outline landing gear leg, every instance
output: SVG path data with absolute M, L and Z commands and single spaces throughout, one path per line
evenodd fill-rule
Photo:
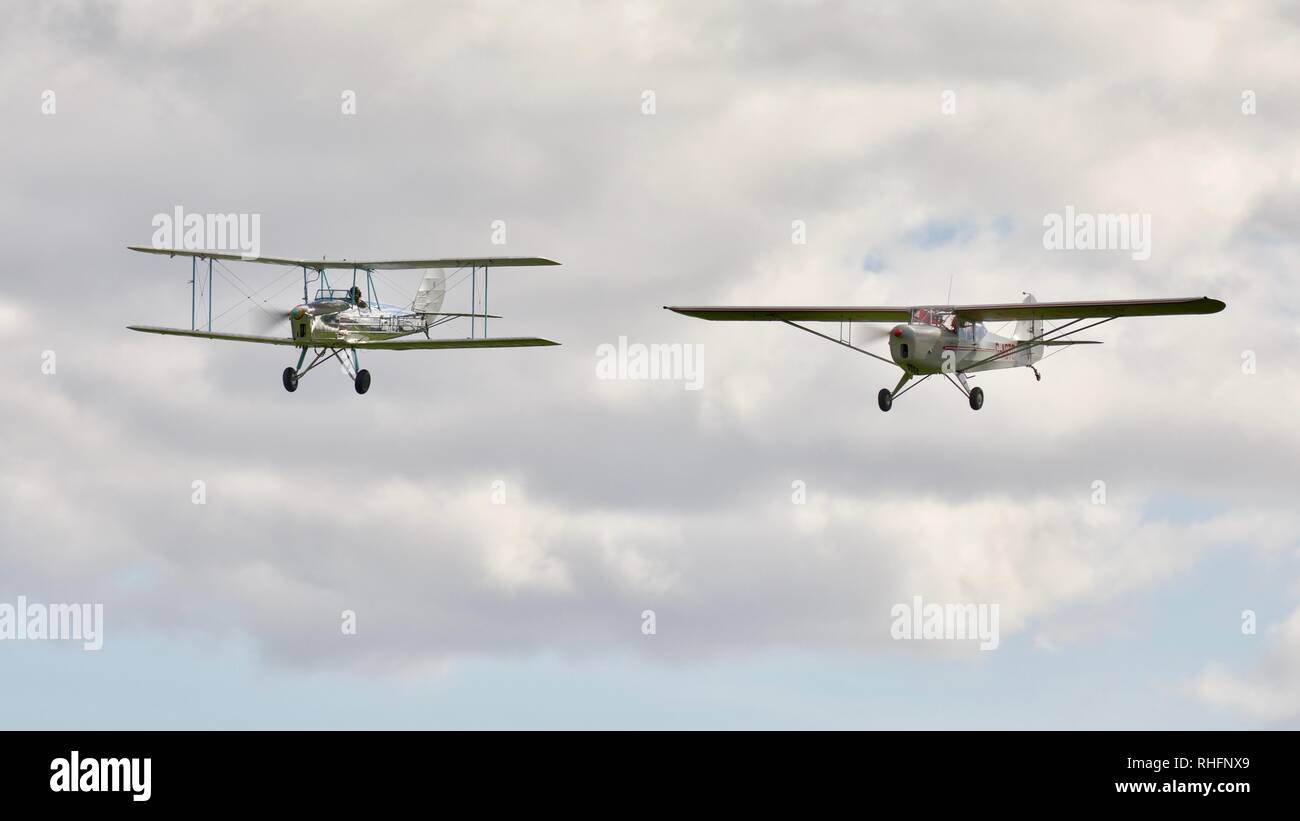
M 972 389 L 969 386 L 965 372 L 957 372 L 957 381 L 945 374 L 956 388 L 964 394 L 968 399 L 969 404 L 972 410 L 978 410 L 982 408 L 984 401 L 984 393 L 982 388 L 977 387 Z
M 1034 374 L 1037 381 L 1041 381 L 1041 375 L 1035 366 L 1029 365 Z
M 303 363 L 307 353 L 307 349 L 305 346 L 302 350 L 296 367 L 286 367 L 282 374 L 282 383 L 286 391 L 293 392 L 297 389 Z
M 981 409 L 984 403 L 984 393 L 982 388 L 977 387 L 973 389 L 969 387 L 965 373 L 959 372 L 957 375 L 962 387 L 967 393 L 970 408 L 977 411 Z
M 898 395 L 903 386 L 913 378 L 910 372 L 904 371 L 903 375 L 892 392 L 887 389 L 881 389 L 878 394 L 878 406 L 882 412 L 887 412 L 891 409 L 893 398 Z
M 369 370 L 359 368 L 359 357 L 356 349 L 354 347 L 351 352 L 354 374 L 354 388 L 357 394 L 364 395 L 369 389 L 371 382 L 371 376 Z

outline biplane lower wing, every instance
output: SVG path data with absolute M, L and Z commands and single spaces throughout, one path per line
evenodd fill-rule
M 288 337 L 273 337 L 241 334 L 223 333 L 153 326 L 127 326 L 129 330 L 154 334 L 180 336 L 221 340 L 275 345 L 294 346 L 298 344 L 296 340 Z
M 156 334 L 272 345 L 367 350 L 406 350 L 551 346 L 560 344 L 549 340 L 532 337 L 475 338 L 465 339 L 397 339 L 351 342 L 339 340 L 326 343 L 319 342 L 304 344 L 293 338 L 224 333 L 151 326 L 127 326 L 130 330 Z
M 496 338 L 444 339 L 400 339 L 369 341 L 354 343 L 341 343 L 336 347 L 353 348 L 360 350 L 410 350 L 433 349 L 482 348 L 553 346 L 560 344 L 547 339 L 532 337 L 502 337 Z

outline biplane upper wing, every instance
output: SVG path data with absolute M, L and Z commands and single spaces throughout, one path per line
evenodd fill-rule
M 129 250 L 146 253 L 196 258 L 269 264 L 314 269 L 402 270 L 413 269 L 479 267 L 519 267 L 559 265 L 555 261 L 538 257 L 476 257 L 383 261 L 317 260 L 269 257 L 261 256 L 248 257 L 237 254 L 210 251 L 157 248 L 145 246 L 128 246 Z
M 369 350 L 402 350 L 549 346 L 560 344 L 546 339 L 530 337 L 502 337 L 497 338 L 441 339 L 414 339 L 400 338 L 384 340 L 349 342 L 341 340 L 323 344 L 313 344 L 309 347 L 321 347 Z M 131 330 L 148 333 L 219 340 L 288 346 L 303 346 L 299 341 L 288 337 L 275 337 L 215 332 L 152 326 L 127 326 Z
M 1207 297 L 1063 302 L 1009 303 L 952 306 L 952 310 L 960 317 L 974 321 L 1041 320 L 1107 318 L 1217 313 L 1225 308 L 1225 302 Z
M 713 321 L 814 321 L 837 322 L 907 322 L 911 315 L 911 309 L 906 307 L 756 307 L 710 306 L 692 307 L 664 306 L 668 310 L 688 316 Z

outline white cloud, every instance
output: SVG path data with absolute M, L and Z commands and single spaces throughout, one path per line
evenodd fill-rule
M 1260 661 L 1249 671 L 1234 671 L 1220 663 L 1210 664 L 1189 683 L 1190 689 L 1200 700 L 1211 706 L 1244 716 L 1253 721 L 1269 723 L 1300 720 L 1300 609 L 1296 609 L 1283 623 L 1268 627 L 1262 639 L 1266 644 Z M 1258 640 L 1244 636 L 1242 640 Z
M 0 454 L 0 584 L 102 594 L 130 624 L 252 636 L 275 662 L 410 672 L 465 655 L 640 650 L 639 612 L 657 603 L 666 656 L 703 659 L 782 646 L 873 653 L 887 646 L 888 606 L 914 596 L 999 600 L 1008 637 L 1030 634 L 1059 653 L 1102 628 L 1082 617 L 1173 583 L 1222 546 L 1278 552 L 1294 545 L 1293 470 L 1300 448 L 1292 410 L 1300 399 L 1290 293 L 1300 247 L 1285 231 L 1294 221 L 1295 25 L 1262 8 L 1245 17 L 1209 6 L 1094 4 L 1069 8 L 734 5 L 668 12 L 662 7 L 402 6 L 353 14 L 310 4 L 176 13 L 169 5 L 67 7 L 4 25 L 0 89 L 31 108 L 7 124 L 0 211 L 8 230 L 1 410 L 15 435 Z M 129 335 L 128 322 L 188 322 L 188 266 L 121 250 L 148 239 L 151 215 L 176 206 L 261 212 L 268 253 L 353 256 L 491 252 L 490 221 L 508 221 L 511 253 L 544 253 L 565 267 L 493 275 L 494 332 L 553 336 L 562 349 L 373 356 L 374 389 L 362 400 L 331 367 L 315 371 L 292 397 L 278 388 L 285 351 Z M 1088 335 L 1107 344 L 1050 358 L 1041 384 L 1019 371 L 979 377 L 989 400 L 977 415 L 946 385 L 923 385 L 882 416 L 874 392 L 897 378 L 888 368 L 784 327 L 697 323 L 659 306 L 698 302 L 907 303 L 941 300 L 952 276 L 958 301 L 1203 294 L 1228 300 L 1223 315 L 1112 323 Z M 1041 217 L 1065 206 L 1153 213 L 1154 259 L 1043 252 Z M 594 380 L 592 350 L 618 338 L 706 344 L 705 390 Z M 1260 670 L 1267 715 L 1285 714 L 1289 672 Z M 339 642 L 338 610 L 364 610 L 358 643 Z M 961 240 L 927 247 L 916 239 L 935 225 L 960 225 Z M 57 89 L 60 113 L 42 118 L 33 90 Z M 1204 690 L 1244 704 L 1226 672 Z M 1259 90 L 1260 114 L 1240 115 L 1241 89 Z M 339 116 L 341 90 L 358 91 L 358 115 Z M 791 480 L 808 481 L 809 505 L 790 505 Z M 944 119 L 939 93 L 956 89 L 959 115 Z M 791 219 L 808 222 L 808 245 L 790 244 Z M 189 504 L 193 479 L 208 482 L 208 505 Z M 59 353 L 57 376 L 38 372 L 44 349 Z M 1089 505 L 1095 479 L 1108 482 L 1108 506 Z M 490 505 L 492 480 L 507 481 L 510 502 Z M 1244 348 L 1258 352 L 1258 374 L 1240 373 Z M 654 117 L 638 110 L 644 88 L 658 93 Z M 1172 500 L 1186 512 L 1162 519 L 1149 511 Z M 219 278 L 217 311 L 237 297 Z M 308 35 L 310 53 L 283 49 Z

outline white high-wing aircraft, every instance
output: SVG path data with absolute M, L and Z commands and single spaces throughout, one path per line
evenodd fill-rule
M 1043 357 L 1043 347 L 1101 343 L 1063 338 L 1122 317 L 1219 313 L 1226 303 L 1208 297 L 1074 302 L 1039 302 L 1029 293 L 1022 303 L 1012 303 L 910 307 L 745 307 L 717 306 L 665 308 L 684 315 L 713 321 L 779 321 L 901 368 L 904 373 L 893 390 L 882 388 L 877 396 L 880 410 L 889 411 L 894 400 L 932 375 L 942 375 L 967 396 L 971 409 L 980 410 L 984 401 L 984 390 L 968 385 L 968 374 L 1003 368 L 1028 367 L 1041 379 L 1035 364 Z M 843 326 L 847 323 L 899 323 L 887 331 L 891 360 L 855 345 Z M 1017 321 L 1015 332 L 1009 339 L 987 330 L 984 322 Z M 804 326 L 801 322 L 840 322 L 839 339 Z M 1069 320 L 1056 328 L 1044 329 L 1044 321 Z M 911 386 L 903 387 L 916 376 L 923 377 Z M 1084 320 L 1097 320 L 1077 328 Z
M 127 326 L 130 330 L 158 334 L 297 347 L 300 351 L 297 366 L 285 367 L 281 380 L 286 391 L 295 391 L 302 376 L 330 357 L 336 358 L 353 381 L 357 394 L 366 394 L 371 382 L 370 371 L 360 368 L 358 351 L 553 346 L 559 343 L 536 337 L 486 337 L 487 318 L 501 318 L 484 313 L 440 313 L 446 287 L 445 269 L 471 269 L 472 286 L 471 303 L 480 300 L 486 311 L 489 269 L 498 267 L 547 266 L 560 264 L 548 259 L 533 257 L 506 257 L 373 261 L 313 260 L 244 256 L 219 252 L 130 246 L 132 251 L 192 258 L 192 329 L 147 326 Z M 291 310 L 271 316 L 289 323 L 290 337 L 277 337 L 217 332 L 212 331 L 212 261 L 243 261 L 303 269 L 303 301 Z M 429 269 L 409 306 L 382 305 L 375 296 L 374 270 Z M 429 329 L 459 318 L 471 318 L 470 338 L 430 339 Z M 198 327 L 200 277 L 196 265 L 199 260 L 207 260 L 207 330 Z M 351 270 L 351 284 L 345 288 L 331 288 L 327 271 Z M 482 320 L 483 337 L 475 338 L 476 320 Z M 303 368 L 308 349 L 316 351 L 313 361 Z M 309 298 L 309 285 L 317 286 L 314 298 Z M 404 339 L 421 332 L 426 339 Z M 357 281 L 364 274 L 365 293 Z M 482 289 L 477 286 L 481 269 Z

